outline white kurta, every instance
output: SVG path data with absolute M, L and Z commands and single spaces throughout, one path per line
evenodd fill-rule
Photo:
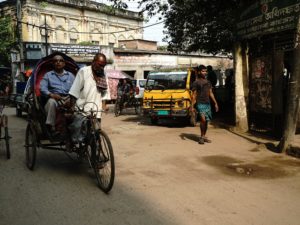
M 109 88 L 103 93 L 102 94 L 98 91 L 96 86 L 96 82 L 93 76 L 91 66 L 85 66 L 79 70 L 76 76 L 72 86 L 69 92 L 69 94 L 70 94 L 77 98 L 76 105 L 82 109 L 84 105 L 84 111 L 89 111 L 90 109 L 95 110 L 101 110 L 102 108 L 102 100 L 110 100 L 110 96 L 109 85 L 106 86 Z M 97 112 L 97 118 L 101 118 L 101 112 Z M 106 75 L 106 79 L 107 85 L 108 83 L 108 79 Z

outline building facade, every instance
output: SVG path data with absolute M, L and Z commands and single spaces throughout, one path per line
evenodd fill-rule
M 60 51 L 65 53 L 79 63 L 86 64 L 91 62 L 93 56 L 98 52 L 102 52 L 106 54 L 110 62 L 113 62 L 113 48 L 119 46 L 119 41 L 123 40 L 138 39 L 143 39 L 143 18 L 138 13 L 125 10 L 116 10 L 109 6 L 93 1 L 85 0 L 12 0 L 10 1 L 0 2 L 0 13 L 1 17 L 11 17 L 19 34 L 19 46 L 12 53 L 12 68 L 13 72 L 17 77 L 20 72 L 33 68 L 39 59 L 55 51 Z
M 295 49 L 299 45 L 298 32 L 299 26 L 300 4 L 298 0 L 291 0 L 283 1 L 279 0 L 265 1 L 255 1 L 242 1 L 239 21 L 237 26 L 239 41 L 236 45 L 235 60 L 236 82 L 236 108 L 237 122 L 244 131 L 248 129 L 262 132 L 271 133 L 278 138 L 282 137 L 286 123 L 286 119 L 290 110 L 288 109 L 292 99 L 298 96 L 289 96 L 290 91 L 298 75 L 295 69 L 298 64 L 295 57 Z M 298 127 L 300 127 L 299 120 L 298 118 Z
M 20 22 L 15 24 L 19 29 L 21 36 L 19 42 L 23 48 L 22 55 L 12 57 L 14 70 L 16 75 L 23 71 L 32 70 L 39 59 L 55 51 L 59 51 L 64 53 L 71 57 L 80 64 L 87 64 L 91 62 L 94 55 L 98 52 L 102 52 L 107 56 L 109 63 L 108 68 L 124 71 L 134 78 L 139 79 L 146 78 L 149 72 L 154 70 L 166 68 L 191 67 L 201 64 L 213 66 L 215 70 L 219 71 L 221 82 L 222 76 L 225 70 L 232 67 L 232 60 L 227 57 L 218 57 L 206 55 L 202 55 L 174 54 L 167 52 L 157 50 L 157 44 L 155 41 L 143 40 L 143 19 L 139 13 L 123 10 L 114 10 L 109 6 L 94 1 L 84 0 L 13 0 L 0 3 L 0 12 L 2 16 L 9 15 Z
M 87 0 L 44 0 L 43 2 L 35 0 L 27 0 L 22 7 L 22 38 L 24 42 L 38 42 L 45 43 L 46 39 L 48 43 L 70 44 L 89 43 L 96 45 L 110 45 L 114 47 L 118 46 L 120 40 L 128 40 L 132 39 L 143 38 L 143 30 L 139 28 L 143 27 L 143 18 L 137 13 L 129 11 L 113 11 L 113 9 L 107 5 Z

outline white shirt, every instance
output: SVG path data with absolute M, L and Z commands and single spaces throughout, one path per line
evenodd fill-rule
M 107 86 L 107 90 L 102 94 L 97 90 L 96 83 L 95 79 L 94 79 L 91 66 L 85 66 L 79 70 L 76 76 L 72 86 L 69 92 L 72 96 L 76 97 L 77 99 L 76 103 L 78 107 L 82 109 L 84 105 L 84 111 L 88 112 L 90 109 L 95 110 L 102 110 L 102 100 L 110 100 L 110 94 L 107 75 L 106 78 Z M 97 112 L 97 118 L 101 118 L 101 112 Z

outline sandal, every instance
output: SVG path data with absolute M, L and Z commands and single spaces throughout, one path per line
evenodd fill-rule
M 199 144 L 204 144 L 204 138 L 202 137 L 200 137 L 198 143 Z
M 212 141 L 206 137 L 203 138 L 204 142 L 209 143 L 213 142 Z

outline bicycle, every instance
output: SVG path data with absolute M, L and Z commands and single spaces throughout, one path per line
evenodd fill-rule
M 85 154 L 86 154 L 90 165 L 94 170 L 99 187 L 106 193 L 110 191 L 113 185 L 115 176 L 115 170 L 114 157 L 112 145 L 108 136 L 101 128 L 100 122 L 95 115 L 100 112 L 104 112 L 104 110 L 94 110 L 90 109 L 89 111 L 85 112 L 84 107 L 81 109 L 78 108 L 77 114 L 78 113 L 84 116 L 86 120 L 83 122 L 82 127 L 83 131 L 86 131 L 86 138 L 83 143 L 84 143 Z M 95 103 L 88 102 L 85 104 L 93 104 L 97 107 Z
M 134 94 L 133 94 L 129 97 L 128 101 L 124 101 L 124 97 L 123 97 L 120 95 L 119 94 L 115 103 L 114 110 L 114 112 L 116 117 L 122 114 L 123 109 L 128 108 L 134 108 L 135 110 L 135 114 L 139 115 L 141 112 L 141 105 L 140 101 L 136 98 L 135 99 Z
M 53 55 L 49 55 L 40 60 L 32 74 L 33 79 L 28 96 L 26 98 L 26 103 L 28 107 L 28 122 L 25 135 L 25 145 L 26 165 L 28 169 L 32 170 L 35 168 L 37 151 L 40 148 L 61 151 L 68 153 L 75 153 L 80 161 L 87 160 L 90 166 L 94 171 L 99 188 L 107 193 L 112 189 L 115 176 L 115 167 L 113 149 L 109 138 L 105 132 L 101 129 L 101 125 L 97 118 L 97 113 L 102 112 L 102 110 L 98 110 L 96 103 L 85 103 L 88 104 L 94 104 L 96 110 L 92 110 L 84 111 L 84 107 L 81 109 L 77 107 L 75 111 L 71 114 L 65 106 L 60 107 L 62 115 L 67 119 L 61 121 L 65 129 L 58 130 L 61 134 L 57 136 L 50 133 L 45 124 L 46 117 L 40 93 L 39 82 L 44 75 L 51 67 L 52 59 Z M 84 123 L 80 124 L 79 128 L 84 135 L 81 140 L 72 140 L 71 134 L 67 120 L 79 114 L 83 119 Z M 76 74 L 78 67 L 76 63 L 72 59 L 61 53 L 64 57 L 66 61 L 66 68 L 74 74 Z

